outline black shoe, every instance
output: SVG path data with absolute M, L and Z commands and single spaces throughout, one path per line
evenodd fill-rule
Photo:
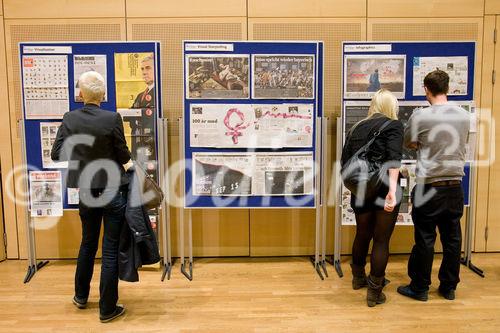
M 85 309 L 87 306 L 87 299 L 83 299 L 79 298 L 76 296 L 74 296 L 72 300 L 73 304 L 79 309 Z
M 443 297 L 448 300 L 455 300 L 455 291 L 454 289 L 444 290 L 440 288 L 439 287 L 438 292 L 442 297 Z
M 100 315 L 100 322 L 102 323 L 106 323 L 111 321 L 119 317 L 125 313 L 125 309 L 123 306 L 119 305 L 117 305 L 114 312 L 108 315 Z
M 427 291 L 423 292 L 417 292 L 413 290 L 410 286 L 411 285 L 408 285 L 404 286 L 399 286 L 396 291 L 402 295 L 421 301 L 427 301 L 428 299 L 428 293 Z

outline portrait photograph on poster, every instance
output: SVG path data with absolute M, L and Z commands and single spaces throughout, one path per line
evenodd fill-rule
M 154 53 L 115 53 L 114 57 L 115 63 L 116 97 L 116 102 L 117 110 L 123 117 L 125 137 L 130 148 L 133 160 L 137 160 L 144 163 L 143 167 L 150 165 L 155 165 L 156 157 L 157 153 L 155 140 L 156 136 L 156 119 L 157 115 L 155 85 L 155 62 Z M 148 174 L 156 180 L 156 170 L 152 169 L 146 168 Z
M 294 147 L 312 147 L 314 104 L 190 104 L 190 146 L 195 147 L 240 148 L 271 148 Z
M 186 83 L 186 99 L 204 98 L 211 99 L 245 99 L 249 98 L 249 55 L 223 54 L 225 55 L 197 55 L 191 54 L 186 56 Z
M 315 66 L 314 55 L 295 55 L 253 55 L 253 68 L 252 75 L 253 89 L 252 98 L 259 99 L 313 99 L 315 89 Z
M 382 88 L 388 89 L 398 98 L 405 98 L 406 55 L 344 55 L 344 99 L 368 99 L 372 97 L 375 92 Z

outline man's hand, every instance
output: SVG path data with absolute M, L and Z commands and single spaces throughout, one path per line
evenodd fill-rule
M 396 195 L 395 191 L 389 191 L 385 199 L 385 201 L 384 210 L 387 212 L 392 212 L 394 209 L 396 205 Z
M 412 143 L 408 144 L 408 148 L 412 150 L 417 150 L 419 145 L 418 146 L 418 142 L 410 142 Z

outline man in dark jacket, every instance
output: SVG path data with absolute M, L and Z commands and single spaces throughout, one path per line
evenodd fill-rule
M 128 180 L 123 165 L 129 161 L 131 156 L 125 140 L 122 119 L 118 113 L 106 111 L 99 108 L 105 92 L 104 80 L 98 72 L 85 72 L 79 79 L 80 94 L 85 106 L 65 114 L 52 148 L 51 157 L 54 161 L 68 161 L 67 188 L 80 188 L 79 214 L 82 222 L 82 238 L 75 277 L 75 295 L 72 302 L 79 308 L 85 308 L 87 304 L 102 220 L 104 221 L 104 232 L 102 248 L 102 262 L 100 284 L 100 322 L 108 322 L 123 314 L 125 310 L 123 306 L 117 305 L 118 295 L 118 251 L 120 235 L 124 221 L 125 210 L 127 201 Z

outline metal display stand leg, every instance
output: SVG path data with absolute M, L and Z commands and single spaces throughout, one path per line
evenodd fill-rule
M 321 125 L 322 123 L 321 148 L 322 153 L 321 160 L 321 196 L 322 228 L 322 232 L 321 265 L 324 273 L 327 278 L 328 274 L 326 266 L 326 246 L 327 218 L 327 207 L 328 203 L 327 192 L 327 180 L 326 173 L 327 167 L 328 145 L 328 135 L 327 137 L 328 129 L 328 124 L 329 118 L 322 118 Z
M 35 265 L 29 265 L 27 269 L 27 272 L 25 277 L 23 283 L 27 283 L 31 280 L 35 273 L 43 267 L 47 265 L 50 262 L 47 260 L 42 260 L 44 261 L 40 261 Z
M 316 219 L 315 217 L 316 223 L 316 225 L 315 230 L 316 228 L 315 237 L 315 253 L 314 257 L 311 258 L 311 261 L 317 273 L 321 279 L 321 280 L 325 280 L 321 270 L 321 265 L 319 252 L 320 244 L 320 233 L 321 227 L 320 229 L 321 219 L 321 207 L 318 202 L 316 203 L 317 207 L 315 209 Z
M 466 229 L 464 251 L 464 257 L 460 259 L 462 264 L 478 275 L 483 278 L 485 278 L 484 271 L 476 266 L 471 262 L 472 258 L 472 248 L 474 229 L 474 215 L 473 217 L 474 205 L 473 199 L 475 193 L 473 184 L 475 177 L 475 168 L 471 163 L 470 168 L 470 173 L 469 178 L 470 190 L 469 207 L 467 208 L 466 225 Z
M 324 251 L 320 258 L 320 248 L 323 249 L 322 224 L 323 208 L 320 196 L 321 192 L 322 170 L 322 165 L 321 142 L 322 138 L 320 135 L 322 127 L 322 122 L 320 116 L 316 120 L 316 133 L 315 140 L 316 144 L 315 161 L 320 162 L 315 165 L 315 168 L 319 168 L 319 172 L 316 173 L 315 178 L 315 207 L 315 254 L 311 261 L 317 273 L 322 280 L 324 280 L 322 269 L 325 273 L 328 277 L 325 265 L 321 260 L 324 256 Z
M 162 245 L 163 249 L 162 272 L 161 281 L 165 281 L 165 277 L 170 281 L 173 263 L 171 254 L 170 215 L 170 209 L 169 205 L 170 201 L 169 191 L 170 191 L 169 185 L 168 156 L 168 119 L 160 119 L 159 133 L 160 143 L 159 141 L 161 163 L 160 164 L 160 183 L 162 188 L 165 192 L 165 198 L 160 208 L 161 210 L 161 219 L 162 223 L 161 228 Z
M 33 226 L 33 221 L 31 217 L 28 205 L 26 205 L 25 210 L 27 240 L 28 260 L 28 265 L 27 272 L 23 281 L 24 283 L 28 283 L 32 279 L 36 272 L 45 266 L 50 262 L 46 260 L 37 263 L 36 255 L 36 251 L 35 234 Z M 22 140 L 22 156 L 24 165 L 27 167 L 27 160 L 26 149 L 25 134 L 24 121 L 22 120 L 19 122 L 20 126 L 20 132 Z M 28 181 L 29 177 L 29 173 L 26 169 L 25 182 L 25 190 L 27 191 L 29 187 Z
M 187 209 L 188 215 L 188 258 L 184 258 L 184 239 L 182 242 L 183 249 L 181 251 L 181 272 L 189 281 L 193 281 L 193 263 L 192 240 L 192 209 Z M 181 234 L 182 240 L 184 237 L 184 217 L 181 220 Z M 189 272 L 185 269 L 187 265 Z M 180 215 L 184 215 L 183 211 Z
M 342 218 L 342 213 L 341 209 L 342 205 L 342 187 L 340 177 L 340 172 L 338 169 L 338 162 L 334 162 L 336 163 L 333 171 L 336 181 L 335 182 L 335 191 L 336 195 L 335 206 L 335 215 L 334 240 L 334 254 L 328 262 L 333 265 L 339 277 L 342 278 L 344 275 L 341 266 L 341 240 Z M 342 121 L 339 116 L 337 119 L 337 156 L 336 161 L 340 161 L 340 154 L 342 150 Z
M 185 209 L 180 207 L 180 217 L 179 221 L 180 225 L 179 231 L 180 235 L 181 257 L 181 272 L 189 281 L 193 281 L 193 260 L 192 237 L 192 214 L 191 209 Z M 181 117 L 178 119 L 179 123 L 179 156 L 182 160 L 181 167 L 181 186 L 180 186 L 182 195 L 185 195 L 185 189 L 184 185 L 185 179 L 185 168 L 184 147 L 185 143 L 184 141 L 183 118 Z M 188 259 L 185 258 L 185 229 L 184 231 L 185 223 L 185 210 L 187 210 L 188 214 Z M 185 269 L 187 265 L 189 272 Z

